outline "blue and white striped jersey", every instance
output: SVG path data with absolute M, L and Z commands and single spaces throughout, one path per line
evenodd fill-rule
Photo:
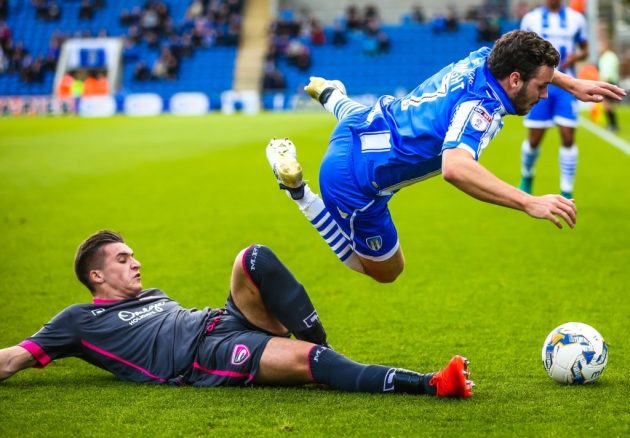
M 572 9 L 564 6 L 557 12 L 551 12 L 547 7 L 541 6 L 531 11 L 524 16 L 521 22 L 521 29 L 534 32 L 552 44 L 560 54 L 560 67 L 568 56 L 576 52 L 576 46 L 587 41 L 587 30 L 586 21 L 583 15 Z M 575 71 L 573 67 L 562 72 L 575 76 Z
M 394 192 L 402 187 L 441 173 L 442 151 L 449 148 L 461 148 L 467 150 L 476 161 L 482 152 L 503 126 L 502 118 L 507 114 L 515 114 L 515 109 L 503 89 L 487 68 L 487 59 L 491 50 L 485 47 L 471 53 L 468 57 L 447 66 L 424 82 L 406 96 L 399 98 L 388 96 L 381 97 L 369 113 L 363 118 L 363 122 L 353 124 L 352 129 L 360 141 L 360 158 L 355 154 L 355 162 L 359 184 L 383 195 Z

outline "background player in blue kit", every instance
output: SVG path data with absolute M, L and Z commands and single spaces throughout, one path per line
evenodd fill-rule
M 561 144 L 559 152 L 560 176 L 560 193 L 567 198 L 572 198 L 578 157 L 578 149 L 575 143 L 575 129 L 578 123 L 578 110 L 577 99 L 566 91 L 551 84 L 548 98 L 538 102 L 524 120 L 524 124 L 528 129 L 528 139 L 522 142 L 521 163 L 521 179 L 520 188 L 526 192 L 531 194 L 536 162 L 540 151 L 540 146 L 547 128 L 557 125 L 559 129 Z M 571 8 L 564 6 L 562 0 L 546 0 L 545 5 L 534 9 L 525 15 L 521 22 L 521 29 L 534 32 L 550 42 L 558 50 L 560 57 L 558 70 L 575 77 L 575 63 L 586 58 L 588 54 L 587 28 L 584 16 Z
M 239 253 L 233 267 L 230 293 L 225 308 L 185 309 L 158 289 L 142 289 L 140 264 L 120 235 L 110 231 L 100 231 L 82 242 L 75 258 L 75 271 L 78 278 L 93 294 L 92 304 L 77 304 L 64 309 L 39 331 L 18 345 L 0 350 L 0 382 L 28 367 L 44 367 L 55 359 L 74 356 L 107 370 L 122 380 L 148 383 L 203 386 L 243 386 L 251 383 L 293 385 L 317 382 L 342 391 L 423 394 L 444 397 L 469 397 L 474 383 L 468 379 L 468 360 L 456 355 L 441 372 L 425 374 L 389 367 L 356 363 L 329 348 L 324 328 L 304 288 L 268 248 L 261 245 L 250 246 Z M 292 333 L 296 339 L 288 339 Z
M 582 100 L 601 101 L 603 95 L 618 99 L 626 93 L 621 89 L 603 82 L 579 80 L 554 70 L 561 58 L 551 44 L 532 32 L 517 30 L 503 35 L 492 49 L 481 48 L 458 62 L 445 67 L 404 97 L 382 96 L 373 107 L 366 107 L 348 98 L 342 83 L 314 77 L 305 90 L 339 119 L 320 169 L 321 199 L 302 180 L 302 170 L 297 160 L 295 147 L 288 139 L 272 140 L 266 150 L 267 158 L 282 189 L 286 190 L 321 236 L 344 264 L 381 282 L 393 282 L 403 270 L 404 260 L 396 229 L 388 208 L 388 200 L 401 188 L 441 173 L 446 180 L 468 194 L 480 200 L 523 211 L 535 218 L 548 219 L 561 229 L 561 219 L 573 228 L 576 220 L 576 208 L 573 202 L 558 195 L 532 196 L 500 180 L 476 161 L 502 127 L 504 116 L 510 114 L 525 115 L 539 100 L 547 98 L 547 87 L 551 83 L 569 91 Z

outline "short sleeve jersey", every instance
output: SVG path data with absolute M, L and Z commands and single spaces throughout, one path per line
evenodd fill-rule
M 136 298 L 116 301 L 95 300 L 94 304 L 79 304 L 68 307 L 59 313 L 39 331 L 19 344 L 33 355 L 37 362 L 36 367 L 44 367 L 53 359 L 74 356 L 107 370 L 122 380 L 141 382 L 165 383 L 175 379 L 190 367 L 194 359 L 198 342 L 203 335 L 210 319 L 211 309 L 185 309 L 158 289 L 147 289 Z
M 504 90 L 488 69 L 487 60 L 491 51 L 485 47 L 471 53 L 468 57 L 447 66 L 421 84 L 407 95 L 400 98 L 389 96 L 381 97 L 363 123 L 353 128 L 359 138 L 362 155 L 372 162 L 367 183 L 379 188 L 383 194 L 437 174 L 441 171 L 442 150 L 453 148 L 466 149 L 476 161 L 483 151 L 504 125 L 502 119 L 506 114 L 515 114 L 515 110 Z
M 521 29 L 534 32 L 552 44 L 560 54 L 560 66 L 567 57 L 576 52 L 577 45 L 581 44 L 587 41 L 587 30 L 586 21 L 583 15 L 572 9 L 564 6 L 557 12 L 550 11 L 547 7 L 542 6 L 532 10 L 524 16 L 521 22 Z M 575 76 L 575 71 L 573 67 L 562 72 Z

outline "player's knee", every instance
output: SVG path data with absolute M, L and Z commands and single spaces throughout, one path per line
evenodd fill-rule
M 281 262 L 272 250 L 267 246 L 259 244 L 254 244 L 246 249 L 243 256 L 243 262 L 244 268 L 258 285 L 263 277 L 271 275 L 282 269 L 283 266 Z

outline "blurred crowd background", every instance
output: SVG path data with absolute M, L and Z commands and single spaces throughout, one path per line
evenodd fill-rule
M 231 104 L 258 99 L 263 108 L 282 110 L 298 106 L 303 96 L 302 88 L 312 75 L 342 79 L 352 95 L 402 94 L 411 89 L 439 68 L 464 56 L 482 45 L 490 46 L 502 33 L 517 28 L 523 15 L 542 2 L 529 0 L 467 0 L 440 2 L 425 0 L 391 0 L 384 2 L 364 0 L 193 0 L 0 0 L 0 100 L 6 103 L 10 97 L 44 97 L 60 99 L 80 99 L 96 96 L 110 96 L 120 111 L 127 96 L 135 94 L 157 94 L 167 111 L 174 96 L 183 93 L 202 93 L 210 110 L 225 106 L 225 92 L 232 92 Z M 589 24 L 590 54 L 578 70 L 586 77 L 597 77 L 599 59 L 603 53 L 614 53 L 619 61 L 619 84 L 630 89 L 630 0 L 571 0 L 564 3 L 585 15 Z M 75 108 L 76 101 L 65 106 Z

